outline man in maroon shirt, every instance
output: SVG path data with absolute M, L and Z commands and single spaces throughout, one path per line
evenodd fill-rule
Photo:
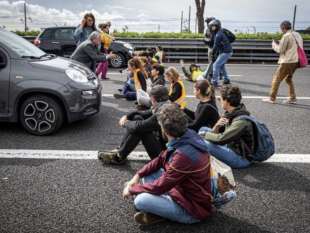
M 169 104 L 162 109 L 159 116 L 159 121 L 164 136 L 168 138 L 167 150 L 163 151 L 159 156 L 148 163 L 140 170 L 136 174 L 126 185 L 123 192 L 123 197 L 136 196 L 134 202 L 136 209 L 140 210 L 135 215 L 135 220 L 141 224 L 149 224 L 158 222 L 167 219 L 183 223 L 190 224 L 199 222 L 210 216 L 212 211 L 212 203 L 210 171 L 210 160 L 206 145 L 200 136 L 191 130 L 187 129 L 187 119 L 184 113 L 175 104 Z

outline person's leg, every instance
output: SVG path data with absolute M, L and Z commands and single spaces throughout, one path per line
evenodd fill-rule
M 206 145 L 207 143 L 208 152 L 213 156 L 221 161 L 226 164 L 233 168 L 245 168 L 252 164 L 251 163 L 250 161 L 244 158 L 237 154 L 232 150 L 226 146 L 222 146 L 214 144 L 208 141 L 205 141 Z
M 228 74 L 226 68 L 226 64 L 232 55 L 232 53 L 224 53 L 222 57 L 222 62 L 223 64 L 221 70 L 220 75 L 222 75 L 224 80 L 224 84 L 229 84 L 230 82 L 230 78 L 229 80 Z
M 216 60 L 213 65 L 213 71 L 212 84 L 216 86 L 218 83 L 219 78 L 220 74 L 221 71 L 226 72 L 226 78 L 224 73 L 224 79 L 228 79 L 227 73 L 224 65 L 226 64 L 231 55 L 231 53 L 221 53 Z
M 129 101 L 133 101 L 137 99 L 136 91 L 127 91 L 125 95 L 125 98 Z
M 295 72 L 298 67 L 298 64 L 294 63 L 292 63 L 289 68 L 290 72 L 289 70 L 289 75 L 287 76 L 285 80 L 288 85 L 289 89 L 289 101 L 296 101 L 296 95 L 293 81 L 292 79 Z
M 138 195 L 137 195 L 134 201 L 134 206 L 135 204 L 136 209 L 143 212 L 153 214 L 169 220 L 186 224 L 191 224 L 196 223 L 201 221 L 193 217 L 183 208 L 174 201 L 172 199 L 169 195 L 162 195 L 160 196 L 147 193 L 142 193 Z
M 126 159 L 129 154 L 136 148 L 139 143 L 141 139 L 140 135 L 136 134 L 128 133 L 126 133 L 125 137 L 124 137 L 120 147 L 118 151 L 119 154 L 122 159 Z
M 277 96 L 278 91 L 280 84 L 283 80 L 284 79 L 288 76 L 288 73 L 286 64 L 280 64 L 275 73 L 273 77 L 271 89 L 270 94 L 270 99 L 271 101 L 275 101 Z
M 153 159 L 157 157 L 161 152 L 163 149 L 161 144 L 154 134 L 153 132 L 149 132 L 151 133 L 146 133 L 142 135 L 141 134 L 142 143 L 144 146 L 146 151 L 151 159 Z
M 184 75 L 188 80 L 192 81 L 192 76 L 190 72 L 184 67 L 186 66 L 182 66 L 182 70 L 184 74 Z
M 107 79 L 108 65 L 108 61 L 104 61 L 106 62 L 102 62 L 102 70 L 101 68 L 102 73 L 102 77 L 103 79 Z
M 98 64 L 96 70 L 96 72 L 95 72 L 97 76 L 100 74 L 102 74 L 102 62 Z M 101 75 L 101 77 L 102 77 L 102 76 Z

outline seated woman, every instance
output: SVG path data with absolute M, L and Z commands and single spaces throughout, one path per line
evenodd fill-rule
M 186 92 L 185 87 L 181 78 L 176 68 L 174 67 L 169 67 L 165 73 L 165 77 L 168 82 L 170 83 L 169 94 L 169 100 L 179 105 L 181 109 L 184 109 L 186 106 L 185 97 L 186 99 Z
M 201 127 L 206 127 L 213 128 L 213 127 L 217 122 L 219 118 L 219 115 L 215 99 L 214 90 L 213 88 L 207 80 L 200 80 L 202 81 L 197 81 L 194 86 L 194 94 L 196 98 L 200 101 L 198 105 L 197 106 L 196 111 L 194 112 L 186 108 L 184 110 L 189 119 L 189 121 L 188 128 L 192 129 L 197 132 L 198 132 Z
M 125 98 L 132 101 L 137 99 L 137 91 L 142 89 L 145 93 L 147 90 L 146 75 L 144 69 L 144 68 L 139 57 L 134 57 L 128 61 L 128 70 L 131 74 L 124 86 L 121 94 L 114 94 L 115 99 L 116 98 Z M 133 82 L 133 85 L 129 85 L 132 84 Z
M 123 191 L 123 198 L 136 195 L 134 202 L 135 207 L 139 212 L 135 214 L 135 220 L 141 224 L 150 224 L 162 221 L 165 219 L 182 223 L 189 224 L 196 223 L 208 218 L 212 213 L 212 201 L 210 159 L 205 143 L 199 135 L 191 130 L 187 129 L 187 119 L 185 114 L 174 104 L 167 104 L 159 113 L 159 123 L 162 129 L 163 134 L 168 140 L 167 149 L 147 164 L 128 182 Z

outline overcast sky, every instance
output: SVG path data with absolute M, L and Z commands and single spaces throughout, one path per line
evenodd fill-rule
M 180 31 L 180 19 L 181 11 L 184 10 L 187 18 L 188 6 L 192 5 L 192 16 L 195 12 L 195 5 L 194 0 L 98 0 L 89 1 L 83 0 L 27 0 L 29 17 L 30 17 L 29 24 L 30 28 L 37 28 L 56 25 L 76 25 L 80 20 L 83 14 L 88 11 L 92 11 L 96 16 L 98 22 L 106 20 L 112 20 L 115 28 L 120 29 L 127 25 L 131 31 L 155 31 L 159 29 L 162 31 Z M 297 17 L 297 28 L 301 29 L 310 25 L 310 0 L 223 0 L 206 0 L 206 15 L 210 16 L 214 16 L 222 20 L 224 25 L 229 28 L 244 31 L 253 30 L 251 26 L 255 26 L 258 31 L 277 31 L 279 23 L 285 19 L 292 20 L 294 4 L 298 4 Z M 23 1 L 0 1 L 0 25 L 4 25 L 8 28 L 22 28 L 23 8 Z

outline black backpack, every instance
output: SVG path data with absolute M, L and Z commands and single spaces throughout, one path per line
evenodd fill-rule
M 223 32 L 226 36 L 231 44 L 232 43 L 236 40 L 236 37 L 230 30 L 223 28 Z

